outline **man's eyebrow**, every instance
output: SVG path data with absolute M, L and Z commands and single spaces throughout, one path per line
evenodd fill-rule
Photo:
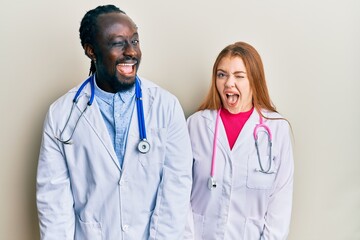
M 120 34 L 111 34 L 113 35 L 109 35 L 111 39 L 116 38 L 124 38 L 128 37 Z M 135 32 L 131 37 L 131 38 L 136 37 L 140 36 L 139 35 L 138 32 Z

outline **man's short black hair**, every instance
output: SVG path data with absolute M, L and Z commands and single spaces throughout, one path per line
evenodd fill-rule
M 99 15 L 113 12 L 117 12 L 121 13 L 126 14 L 125 12 L 121 10 L 117 7 L 113 5 L 105 5 L 103 6 L 99 6 L 94 9 L 88 11 L 84 16 L 81 22 L 80 29 L 79 28 L 81 43 L 83 47 L 86 43 L 91 44 L 95 43 L 93 42 L 95 38 L 97 27 L 96 22 Z
M 102 5 L 104 6 L 99 6 L 94 9 L 88 11 L 84 16 L 81 22 L 79 31 L 80 35 L 81 45 L 84 47 L 85 44 L 89 44 L 93 46 L 94 48 L 95 44 L 95 39 L 97 30 L 97 26 L 96 22 L 99 15 L 108 13 L 117 12 L 121 13 L 126 14 L 125 12 L 121 10 L 117 7 L 113 5 Z M 96 69 L 93 59 L 91 62 L 90 71 L 89 75 L 95 73 Z

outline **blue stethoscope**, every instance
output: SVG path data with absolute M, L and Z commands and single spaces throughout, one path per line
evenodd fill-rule
M 263 119 L 261 115 L 260 114 L 260 119 L 259 123 L 255 126 L 253 133 L 257 155 L 259 166 L 261 168 L 255 170 L 262 173 L 267 174 L 273 174 L 277 172 L 275 171 L 271 171 L 272 157 L 272 135 L 270 129 L 267 125 L 263 123 Z M 268 163 L 268 168 L 265 170 L 263 167 L 260 156 L 258 144 L 258 132 L 259 128 L 263 128 L 268 138 L 269 155 L 268 159 L 269 165 Z M 208 182 L 208 188 L 211 190 L 217 186 L 217 185 L 216 181 L 214 177 L 215 173 L 215 164 L 216 154 L 217 144 L 218 128 L 221 110 L 221 108 L 220 108 L 217 113 L 215 127 L 213 146 L 213 149 L 212 158 L 210 176 Z
M 94 74 L 84 81 L 76 93 L 73 99 L 73 103 L 70 112 L 70 114 L 61 132 L 59 137 L 55 136 L 56 139 L 64 144 L 72 144 L 72 138 L 77 126 L 79 121 L 85 112 L 88 108 L 88 107 L 92 105 L 95 95 L 95 83 Z M 150 145 L 147 139 L 146 134 L 146 130 L 144 116 L 142 97 L 142 93 L 139 80 L 136 75 L 135 84 L 135 94 L 137 111 L 140 140 L 137 147 L 139 152 L 144 154 L 150 151 Z M 80 94 L 84 88 L 88 84 L 90 84 L 91 90 L 91 95 L 87 104 L 77 120 L 70 136 L 67 140 L 62 139 L 62 135 L 66 128 L 73 112 L 73 110 L 79 99 Z

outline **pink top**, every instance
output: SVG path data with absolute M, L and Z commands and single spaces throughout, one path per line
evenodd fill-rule
M 246 112 L 242 112 L 235 114 L 230 113 L 229 111 L 222 107 L 220 115 L 225 128 L 225 129 L 230 147 L 231 151 L 241 131 L 247 120 L 248 120 L 254 109 L 254 108 Z

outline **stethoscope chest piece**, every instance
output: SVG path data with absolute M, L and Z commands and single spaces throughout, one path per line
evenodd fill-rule
M 144 154 L 148 152 L 149 152 L 150 148 L 150 146 L 149 142 L 145 140 L 141 140 L 138 145 L 138 150 L 139 152 Z
M 216 180 L 212 177 L 211 176 L 208 180 L 208 188 L 211 190 L 215 188 L 216 188 L 217 185 Z

